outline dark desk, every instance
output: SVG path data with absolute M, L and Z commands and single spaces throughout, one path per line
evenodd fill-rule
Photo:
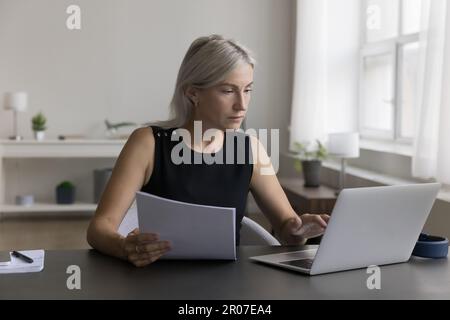
M 409 263 L 381 267 L 381 290 L 369 290 L 366 286 L 368 275 L 365 269 L 316 276 L 312 277 L 289 271 L 251 262 L 247 259 L 249 256 L 290 250 L 286 247 L 240 247 L 238 261 L 159 261 L 145 268 L 135 268 L 127 263 L 98 253 L 92 250 L 66 251 L 46 251 L 45 269 L 39 273 L 0 275 L 0 299 L 168 299 L 329 299 L 346 298 L 365 299 L 413 299 L 450 298 L 450 266 L 447 259 L 439 260 L 412 259 Z M 81 290 L 67 290 L 66 283 L 68 276 L 65 269 L 70 265 L 78 265 L 81 269 Z

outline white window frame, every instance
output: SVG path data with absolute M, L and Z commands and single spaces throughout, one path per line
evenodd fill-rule
M 387 141 L 402 144 L 407 144 L 412 145 L 413 138 L 401 136 L 401 118 L 402 114 L 401 105 L 402 98 L 401 95 L 402 81 L 401 77 L 403 65 L 402 64 L 401 50 L 402 46 L 419 41 L 419 32 L 405 35 L 401 35 L 402 23 L 403 0 L 399 0 L 398 21 L 398 36 L 383 40 L 374 42 L 367 42 L 366 24 L 367 18 L 367 12 L 368 0 L 363 0 L 361 12 L 361 46 L 359 58 L 359 96 L 358 121 L 359 131 L 363 139 Z M 390 54 L 392 57 L 392 65 L 394 78 L 393 85 L 392 131 L 370 129 L 362 125 L 364 113 L 363 108 L 364 100 L 364 59 L 368 57 L 372 57 L 384 54 Z

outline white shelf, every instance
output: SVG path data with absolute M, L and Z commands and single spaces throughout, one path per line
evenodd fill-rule
M 0 139 L 0 211 L 5 213 L 22 212 L 93 212 L 96 208 L 96 204 L 88 203 L 78 203 L 70 205 L 60 205 L 52 203 L 38 203 L 28 207 L 12 204 L 5 203 L 7 182 L 5 178 L 6 176 L 6 171 L 5 161 L 12 159 L 36 159 L 34 158 L 49 159 L 59 158 L 62 159 L 102 158 L 109 159 L 116 159 L 120 153 L 127 140 L 121 139 L 106 139 L 102 140 L 86 139 L 70 139 L 66 140 L 48 139 L 42 141 L 32 140 L 23 140 L 19 141 Z M 83 162 L 79 162 L 81 167 Z M 38 183 L 34 183 L 37 188 Z
M 11 145 L 22 145 L 26 144 L 43 145 L 54 145 L 77 144 L 113 144 L 122 143 L 126 141 L 126 139 L 68 139 L 64 140 L 56 139 L 47 139 L 40 141 L 35 140 L 31 139 L 18 140 L 0 139 L 0 144 Z
M 411 157 L 413 153 L 413 146 L 408 144 L 396 143 L 382 141 L 366 140 L 362 139 L 360 142 L 360 147 L 361 149 L 377 151 L 401 155 Z
M 6 159 L 11 158 L 15 159 L 20 158 L 107 158 L 113 158 L 117 157 L 125 144 L 126 140 L 117 140 L 113 139 L 109 140 L 92 140 L 86 139 L 84 140 L 46 140 L 42 141 L 30 140 L 15 141 L 11 140 L 0 140 L 0 157 Z
M 6 204 L 0 205 L 0 213 L 8 213 L 31 212 L 93 212 L 97 209 L 97 204 L 85 203 L 64 204 L 44 203 L 36 203 L 30 206 L 17 205 L 13 204 Z

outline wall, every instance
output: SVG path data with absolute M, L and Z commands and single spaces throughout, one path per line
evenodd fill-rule
M 81 134 L 91 138 L 105 138 L 104 119 L 114 122 L 129 121 L 140 123 L 168 118 L 168 108 L 180 63 L 190 43 L 197 37 L 217 33 L 237 40 L 253 51 L 257 61 L 252 98 L 246 123 L 248 128 L 280 128 L 280 150 L 286 149 L 287 136 L 286 125 L 289 121 L 292 71 L 294 19 L 294 0 L 230 0 L 225 2 L 217 0 L 128 0 L 41 0 L 37 1 L 15 0 L 0 0 L 0 102 L 5 91 L 25 90 L 30 94 L 28 111 L 19 115 L 20 133 L 27 138 L 32 138 L 30 118 L 40 110 L 48 117 L 47 138 L 52 139 L 61 134 Z M 39 201 L 52 200 L 55 184 L 66 179 L 75 181 L 79 188 L 79 200 L 88 201 L 92 200 L 92 170 L 112 165 L 111 161 L 89 159 L 78 160 L 9 160 L 4 164 L 7 168 L 7 201 L 12 202 L 17 193 L 34 193 Z M 70 31 L 66 27 L 66 8 L 73 3 L 81 7 L 81 30 Z M 12 134 L 12 112 L 4 110 L 0 104 L 0 140 Z
M 137 0 L 124 1 L 118 0 L 41 0 L 37 1 L 15 0 L 0 0 L 0 96 L 6 91 L 21 90 L 29 91 L 29 110 L 20 116 L 20 130 L 27 137 L 31 137 L 30 118 L 40 109 L 48 116 L 48 137 L 55 137 L 60 134 L 84 134 L 90 137 L 104 137 L 105 131 L 104 118 L 114 121 L 131 121 L 140 123 L 167 118 L 168 108 L 180 63 L 190 43 L 197 37 L 217 33 L 236 39 L 251 49 L 255 54 L 257 61 L 253 99 L 248 114 L 247 127 L 264 128 L 283 128 L 289 120 L 289 107 L 291 98 L 293 19 L 294 0 L 231 0 L 226 2 L 215 0 L 161 0 L 157 1 Z M 66 9 L 71 3 L 81 7 L 81 30 L 68 30 L 65 23 L 68 16 Z M 0 138 L 5 138 L 12 133 L 12 112 L 0 109 Z M 282 142 L 286 140 L 286 132 L 282 132 Z

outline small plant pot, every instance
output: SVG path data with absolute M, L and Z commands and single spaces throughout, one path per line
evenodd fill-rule
M 320 185 L 320 177 L 321 165 L 321 161 L 317 160 L 311 160 L 307 161 L 302 161 L 302 165 L 304 178 L 304 186 L 307 187 L 319 187 Z
M 34 131 L 34 136 L 37 141 L 41 141 L 45 139 L 45 131 Z
M 32 206 L 34 203 L 34 196 L 32 195 L 17 195 L 16 198 L 16 204 L 23 206 Z
M 56 190 L 56 195 L 57 203 L 60 204 L 73 204 L 75 201 L 75 188 L 69 188 L 61 187 L 57 187 Z

